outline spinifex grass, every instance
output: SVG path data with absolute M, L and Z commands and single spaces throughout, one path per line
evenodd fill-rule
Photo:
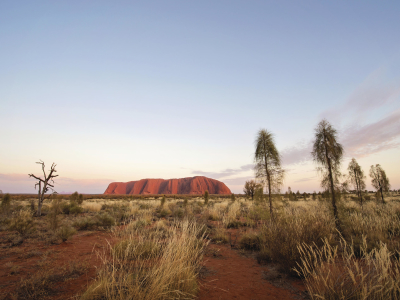
M 129 227 L 125 236 L 121 235 L 124 242 L 111 248 L 110 255 L 104 253 L 102 257 L 104 264 L 97 279 L 82 296 L 81 299 L 141 299 L 145 300 L 156 299 L 194 299 L 198 290 L 197 275 L 198 267 L 206 245 L 202 238 L 198 239 L 197 236 L 201 229 L 196 223 L 184 220 L 171 227 L 172 234 L 165 239 L 155 231 L 148 228 L 142 228 L 136 231 Z M 148 246 L 138 246 L 145 244 L 145 238 L 148 242 Z

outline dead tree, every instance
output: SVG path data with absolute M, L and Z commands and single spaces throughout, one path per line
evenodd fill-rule
M 28 174 L 29 176 L 34 178 L 38 180 L 38 181 L 35 185 L 35 190 L 38 185 L 38 207 L 37 216 L 41 216 L 41 210 L 43 202 L 45 199 L 45 195 L 50 189 L 53 193 L 51 194 L 55 194 L 57 193 L 53 190 L 54 186 L 54 182 L 53 178 L 57 177 L 59 175 L 53 175 L 53 173 L 57 172 L 55 169 L 56 165 L 54 162 L 51 167 L 50 172 L 48 175 L 46 175 L 44 162 L 40 160 L 41 161 L 36 163 L 42 165 L 42 170 L 44 175 L 44 179 L 43 179 L 32 174 Z

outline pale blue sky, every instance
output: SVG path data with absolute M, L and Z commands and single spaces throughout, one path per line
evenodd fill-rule
M 33 183 L 25 174 L 40 171 L 35 161 L 42 159 L 50 166 L 53 161 L 58 164 L 58 191 L 103 192 L 109 181 L 127 181 L 145 178 L 171 178 L 204 175 L 224 181 L 235 192 L 240 192 L 245 180 L 251 177 L 255 135 L 261 127 L 273 132 L 288 170 L 285 188 L 290 185 L 293 190 L 310 191 L 320 189 L 314 165 L 309 161 L 309 147 L 315 125 L 325 116 L 338 129 L 348 157 L 357 157 L 367 174 L 370 165 L 380 163 L 387 172 L 394 188 L 400 188 L 399 154 L 400 132 L 400 1 L 243 1 L 0 1 L 0 190 L 11 192 L 34 192 Z

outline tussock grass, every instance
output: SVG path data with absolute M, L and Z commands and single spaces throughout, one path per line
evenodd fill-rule
M 173 234 L 164 240 L 156 234 L 149 240 L 150 230 L 142 228 L 134 233 L 131 228 L 126 231 L 126 238 L 111 249 L 110 256 L 102 255 L 104 266 L 100 271 L 97 279 L 82 296 L 82 300 L 107 299 L 190 299 L 194 299 L 198 290 L 197 275 L 198 266 L 203 254 L 206 243 L 201 239 L 196 239 L 201 227 L 195 223 L 184 219 L 171 227 Z M 157 245 L 162 245 L 162 252 Z M 152 255 L 144 255 L 145 252 Z M 147 243 L 143 238 L 146 237 Z
M 368 251 L 366 238 L 363 236 L 363 245 L 361 248 L 361 256 L 358 260 L 356 257 L 353 245 L 347 243 L 343 238 L 338 246 L 332 246 L 326 239 L 322 247 L 317 247 L 313 245 L 302 244 L 298 246 L 301 256 L 301 260 L 296 269 L 296 272 L 303 277 L 308 291 L 312 299 L 362 299 L 369 300 L 400 299 L 400 262 L 398 258 L 394 258 L 392 253 L 388 250 L 385 244 L 381 243 L 378 248 Z

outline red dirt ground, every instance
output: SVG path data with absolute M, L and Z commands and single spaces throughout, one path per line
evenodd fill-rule
M 0 257 L 0 299 L 17 299 L 12 295 L 22 280 L 32 277 L 36 273 L 45 269 L 54 270 L 60 270 L 65 266 L 68 268 L 70 262 L 84 263 L 86 267 L 84 269 L 84 274 L 73 276 L 65 281 L 55 283 L 55 290 L 42 299 L 74 299 L 76 294 L 85 290 L 89 282 L 95 278 L 96 274 L 96 268 L 101 265 L 101 260 L 97 257 L 96 250 L 101 250 L 107 247 L 107 240 L 113 240 L 108 232 L 95 232 L 80 232 L 74 236 L 69 241 L 56 245 L 48 245 L 35 241 L 24 241 L 21 245 L 10 248 L 9 249 L 3 239 L 1 242 Z M 16 274 L 11 274 L 9 265 L 11 263 L 20 268 Z M 30 253 L 35 254 L 30 258 Z

